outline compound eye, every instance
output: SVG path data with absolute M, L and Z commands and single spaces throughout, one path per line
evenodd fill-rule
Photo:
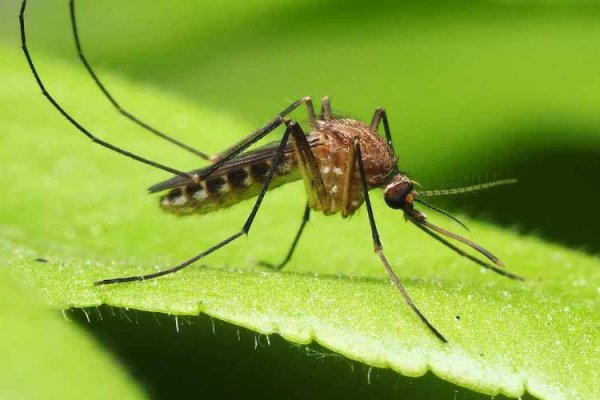
M 397 209 L 402 209 L 405 207 L 406 201 L 407 196 L 411 193 L 413 189 L 413 184 L 409 181 L 401 181 L 394 183 L 390 184 L 386 189 L 384 194 L 384 198 L 386 203 L 390 208 Z

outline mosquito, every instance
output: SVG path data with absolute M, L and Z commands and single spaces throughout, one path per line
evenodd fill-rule
M 369 123 L 334 115 L 328 97 L 322 98 L 320 116 L 316 114 L 310 97 L 304 97 L 292 103 L 271 120 L 226 150 L 211 156 L 181 142 L 144 122 L 124 109 L 110 93 L 94 71 L 83 52 L 77 26 L 74 0 L 69 1 L 70 16 L 75 45 L 79 58 L 95 83 L 105 96 L 122 115 L 155 135 L 209 162 L 208 166 L 189 172 L 179 170 L 142 157 L 98 138 L 69 114 L 47 90 L 40 77 L 27 47 L 25 20 L 27 0 L 23 0 L 19 16 L 22 48 L 32 73 L 42 93 L 58 112 L 78 130 L 95 143 L 137 161 L 168 172 L 172 177 L 149 188 L 150 193 L 164 193 L 160 199 L 160 207 L 165 211 L 179 215 L 204 214 L 234 205 L 245 199 L 255 198 L 254 206 L 241 229 L 209 248 L 173 267 L 143 275 L 120 277 L 100 280 L 95 285 L 105 285 L 152 279 L 177 272 L 243 236 L 248 235 L 265 195 L 269 190 L 293 181 L 303 180 L 307 201 L 300 226 L 284 259 L 276 264 L 262 264 L 280 271 L 290 260 L 313 210 L 328 215 L 340 214 L 343 219 L 352 216 L 364 203 L 366 207 L 374 248 L 392 282 L 414 313 L 440 341 L 448 341 L 415 305 L 385 256 L 376 223 L 369 192 L 373 189 L 382 188 L 386 204 L 393 209 L 402 210 L 405 219 L 455 252 L 481 266 L 511 279 L 524 280 L 520 276 L 504 270 L 502 261 L 486 249 L 474 242 L 431 223 L 414 204 L 419 204 L 447 216 L 460 223 L 456 218 L 425 201 L 424 197 L 468 192 L 511 183 L 515 180 L 504 180 L 455 189 L 423 191 L 415 190 L 415 183 L 398 167 L 386 110 L 378 107 Z M 248 149 L 280 127 L 285 128 L 281 140 L 253 149 Z M 308 133 L 289 115 L 299 107 L 304 107 L 308 117 Z M 449 239 L 462 243 L 488 260 L 483 260 L 468 253 L 449 241 Z M 382 124 L 385 137 L 378 134 Z

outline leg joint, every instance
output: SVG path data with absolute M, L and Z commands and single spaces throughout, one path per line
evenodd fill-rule
M 246 221 L 241 230 L 242 234 L 243 234 L 246 236 L 248 235 L 252 224 L 252 219 L 248 219 L 250 220 Z

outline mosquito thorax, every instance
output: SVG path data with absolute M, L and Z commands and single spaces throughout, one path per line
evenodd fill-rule
M 413 199 L 413 186 L 411 181 L 405 174 L 397 174 L 392 179 L 390 183 L 384 188 L 384 198 L 386 203 L 390 208 L 397 209 L 404 209 L 408 204 L 408 206 L 412 205 Z

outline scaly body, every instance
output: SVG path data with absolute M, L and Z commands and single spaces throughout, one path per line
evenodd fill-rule
M 396 160 L 390 148 L 376 131 L 369 126 L 357 120 L 345 118 L 326 120 L 317 120 L 307 136 L 317 163 L 327 195 L 325 204 L 315 201 L 309 203 L 313 211 L 320 211 L 327 215 L 339 213 L 345 218 L 354 213 L 365 202 L 360 189 L 360 179 L 358 170 L 349 164 L 349 156 L 355 137 L 359 139 L 365 155 L 364 163 L 369 189 L 380 187 L 386 184 L 396 170 Z M 271 165 L 277 142 L 252 151 L 245 153 L 227 163 L 206 178 L 195 182 L 180 183 L 181 179 L 177 178 L 158 184 L 159 188 L 176 186 L 160 198 L 160 205 L 163 210 L 179 215 L 202 214 L 229 207 L 243 200 L 258 196 Z M 269 186 L 269 191 L 286 183 L 302 179 L 300 164 L 293 145 L 288 144 Z M 312 190 L 309 180 L 305 180 L 305 187 L 308 195 Z M 191 172 L 201 175 L 206 169 Z

